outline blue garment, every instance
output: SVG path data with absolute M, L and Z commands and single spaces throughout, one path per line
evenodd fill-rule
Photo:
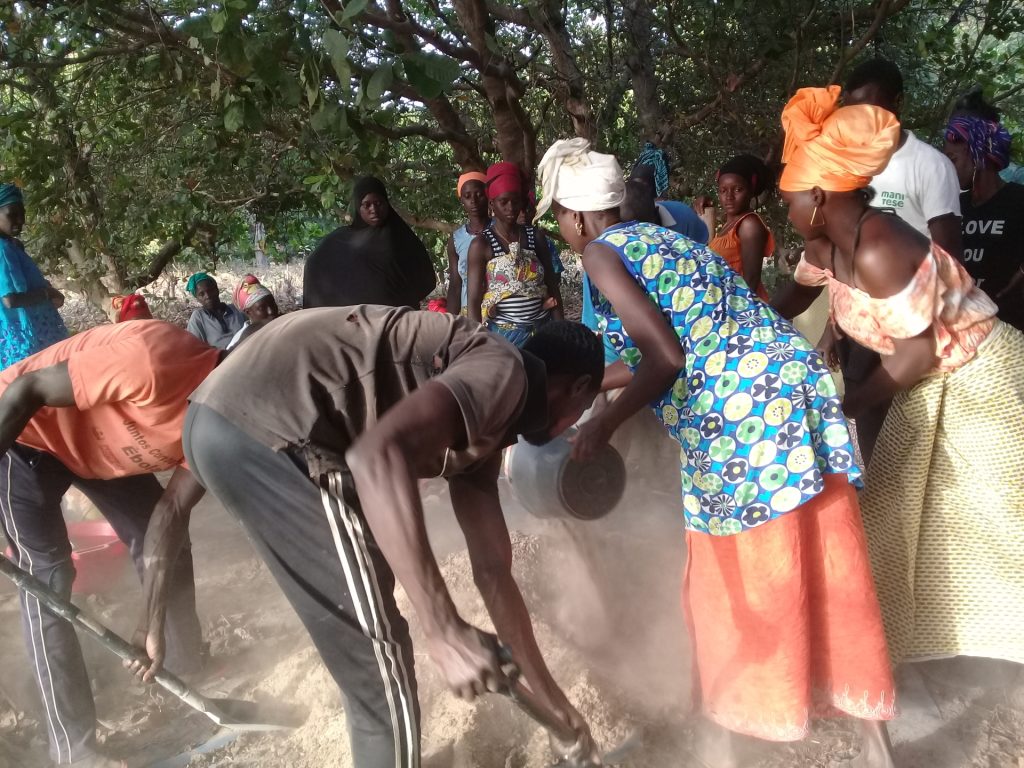
M 698 244 L 707 244 L 709 239 L 707 225 L 691 207 L 682 202 L 665 200 L 656 203 L 661 220 L 661 225 L 689 238 Z
M 535 333 L 538 329 L 549 321 L 549 317 L 544 317 L 533 323 L 522 323 L 518 324 L 504 323 L 493 320 L 488 320 L 485 325 L 489 331 L 500 335 L 520 349 Z
M 49 300 L 26 307 L 9 309 L 0 304 L 0 371 L 67 337 L 68 333 L 60 314 Z M 39 268 L 26 253 L 18 241 L 11 238 L 0 236 L 0 298 L 13 294 L 26 293 L 46 289 L 48 285 Z
M 560 257 L 560 252 L 558 247 L 554 241 L 549 236 L 545 235 L 544 239 L 547 244 L 552 263 L 552 269 L 555 275 L 561 275 L 564 271 L 564 265 Z
M 686 369 L 652 407 L 669 432 L 679 441 L 684 513 L 688 530 L 725 536 L 741 533 L 800 507 L 824 489 L 824 473 L 844 474 L 855 483 L 860 474 L 834 382 L 822 358 L 791 324 L 758 299 L 716 253 L 662 227 L 634 222 L 613 226 L 595 240 L 614 249 L 629 272 L 674 329 L 685 351 Z M 594 288 L 591 292 L 600 327 L 628 367 L 635 370 L 642 356 L 609 302 Z
M 707 244 L 709 232 L 705 223 L 689 205 L 675 201 L 661 201 L 656 203 L 662 226 L 666 227 L 700 244 Z M 581 322 L 593 330 L 597 331 L 597 321 L 591 297 L 591 286 L 588 278 L 584 272 L 583 283 L 583 301 Z M 615 362 L 618 358 L 618 354 L 606 339 L 605 344 L 605 365 Z
M 470 247 L 475 236 L 468 231 L 468 224 L 464 224 L 453 232 L 453 244 L 458 257 L 457 269 L 462 282 L 461 295 L 461 305 L 463 309 L 468 305 L 468 256 Z

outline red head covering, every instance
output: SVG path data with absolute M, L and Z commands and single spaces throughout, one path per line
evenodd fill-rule
M 524 184 L 522 173 L 516 164 L 509 162 L 501 162 L 490 166 L 487 172 L 487 196 L 489 200 L 493 200 L 502 195 L 511 192 L 523 193 Z
M 121 296 L 116 296 L 112 298 L 112 306 L 117 314 L 117 323 L 138 319 L 153 319 L 152 314 L 143 296 L 136 294 Z
M 273 294 L 252 274 L 246 274 L 234 291 L 233 298 L 235 304 L 237 308 L 243 311 L 257 302 Z

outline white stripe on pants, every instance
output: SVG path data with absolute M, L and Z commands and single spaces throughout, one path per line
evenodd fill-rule
M 367 545 L 362 519 L 344 502 L 344 476 L 338 471 L 323 476 L 320 483 L 322 500 L 359 622 L 365 635 L 372 640 L 391 715 L 394 734 L 396 768 L 419 768 L 419 739 L 408 671 L 403 658 L 400 645 L 394 640 Z
M 53 747 L 58 763 L 71 762 L 71 748 L 70 739 L 61 719 L 57 705 L 42 626 L 41 608 L 38 599 L 24 593 L 20 595 L 24 609 L 24 615 L 32 642 L 33 660 L 37 673 L 39 689 L 43 702 Z M 12 456 L 8 453 L 3 456 L 6 473 L 6 487 L 4 502 L 0 507 L 3 518 L 3 525 L 12 538 L 11 544 L 17 556 L 16 565 L 20 568 L 25 568 L 30 574 L 35 575 L 34 565 L 30 552 L 22 546 L 11 502 L 11 472 L 13 464 Z M 46 673 L 46 680 L 44 683 L 43 674 L 44 665 Z M 42 665 L 40 661 L 40 650 L 42 654 Z

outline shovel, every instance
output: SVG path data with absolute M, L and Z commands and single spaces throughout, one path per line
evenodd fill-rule
M 536 696 L 519 681 L 519 671 L 512 658 L 509 649 L 503 645 L 499 645 L 499 656 L 503 670 L 511 682 L 510 686 L 503 692 L 528 716 L 543 727 L 562 745 L 574 745 L 578 739 L 573 729 L 539 700 Z M 616 766 L 625 761 L 640 745 L 640 737 L 638 733 L 633 733 L 614 749 L 604 753 L 598 766 Z M 553 768 L 596 768 L 585 757 L 572 754 L 565 754 L 555 763 Z
M 74 604 L 60 597 L 35 577 L 14 565 L 9 559 L 0 555 L 0 571 L 9 578 L 21 589 L 34 597 L 50 611 L 96 639 L 99 643 L 124 660 L 133 661 L 144 658 L 140 650 L 83 613 Z M 224 698 L 208 698 L 198 693 L 173 674 L 162 670 L 156 674 L 155 681 L 194 709 L 204 714 L 219 726 L 236 731 L 265 731 L 290 730 L 297 726 L 298 722 L 261 722 L 258 705 L 253 702 Z

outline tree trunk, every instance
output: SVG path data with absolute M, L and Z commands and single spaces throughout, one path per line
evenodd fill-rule
M 483 64 L 481 68 L 481 82 L 492 112 L 496 134 L 496 145 L 503 160 L 517 164 L 525 171 L 531 171 L 536 162 L 536 136 L 534 128 L 519 102 L 525 88 L 519 80 L 512 64 L 499 54 L 491 50 L 488 40 L 494 41 L 494 26 L 484 0 L 453 0 L 456 13 L 471 46 L 477 53 Z
M 656 55 L 654 39 L 651 31 L 654 26 L 654 20 L 644 0 L 629 0 L 623 4 L 626 33 L 631 41 L 631 47 L 626 59 L 626 66 L 631 79 L 640 130 L 644 140 L 663 146 L 671 143 L 673 132 L 670 121 L 666 120 L 658 94 L 658 85 L 654 65 Z

